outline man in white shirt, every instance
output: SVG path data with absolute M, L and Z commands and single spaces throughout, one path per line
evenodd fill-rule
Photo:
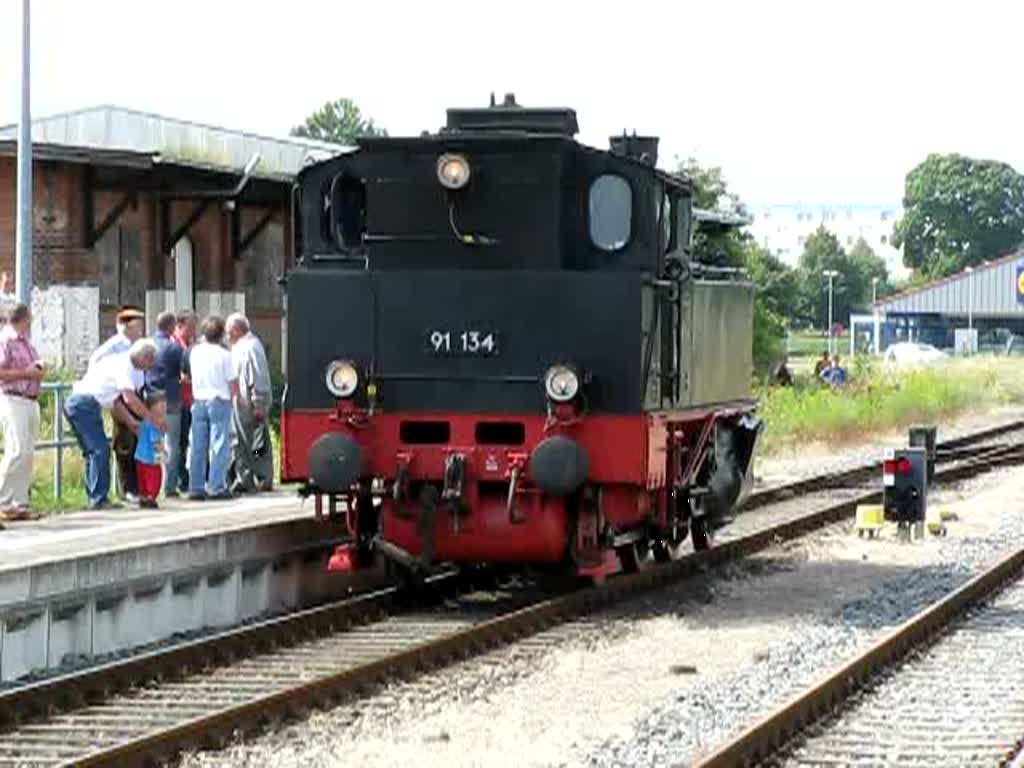
M 189 458 L 189 499 L 196 500 L 233 498 L 227 486 L 227 473 L 231 456 L 230 434 L 232 402 L 238 395 L 238 383 L 230 353 L 223 345 L 225 334 L 225 321 L 218 316 L 211 316 L 204 322 L 202 334 L 205 341 L 190 350 L 186 373 L 190 376 L 193 398 Z
M 113 447 L 118 469 L 117 478 L 119 495 L 127 501 L 137 501 L 137 485 L 134 456 L 137 441 L 135 435 L 126 425 L 127 418 L 114 418 Z M 135 341 L 143 337 L 145 330 L 145 314 L 140 308 L 125 305 L 117 314 L 116 319 L 117 332 L 97 348 L 91 356 L 89 362 L 90 368 L 109 355 L 126 353 Z M 116 415 L 120 417 L 123 413 L 120 409 Z
M 252 332 L 247 318 L 238 312 L 227 317 L 226 328 L 234 368 L 239 384 L 239 393 L 233 413 L 234 439 L 231 476 L 235 477 L 232 490 L 245 492 L 271 490 L 273 483 L 273 450 L 269 426 L 269 418 L 273 395 L 269 367 L 263 346 L 258 337 Z
M 137 394 L 144 384 L 144 374 L 155 362 L 157 351 L 155 343 L 148 339 L 141 339 L 134 342 L 127 352 L 106 355 L 94 365 L 90 365 L 84 377 L 73 386 L 71 394 L 65 404 L 65 413 L 86 458 L 86 486 L 91 510 L 109 506 L 110 464 L 110 444 L 103 425 L 102 411 L 117 408 L 122 411 L 126 408 L 135 414 L 135 418 L 127 415 L 122 417 L 129 430 L 137 431 L 139 422 L 135 419 L 150 419 L 152 415 Z

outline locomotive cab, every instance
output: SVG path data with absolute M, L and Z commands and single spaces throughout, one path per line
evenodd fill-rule
M 296 188 L 297 267 L 288 274 L 288 385 L 282 412 L 282 480 L 300 480 L 321 506 L 345 507 L 354 539 L 365 558 L 375 551 L 414 569 L 440 561 L 464 563 L 566 564 L 591 575 L 639 565 L 651 549 L 661 560 L 675 556 L 690 530 L 698 548 L 740 502 L 760 430 L 750 393 L 753 288 L 740 274 L 691 261 L 690 242 L 703 214 L 694 215 L 689 181 L 656 169 L 657 138 L 616 136 L 607 152 L 575 142 L 576 114 L 570 109 L 527 110 L 509 101 L 498 107 L 449 111 L 447 125 L 434 135 L 361 140 L 357 149 L 303 169 Z

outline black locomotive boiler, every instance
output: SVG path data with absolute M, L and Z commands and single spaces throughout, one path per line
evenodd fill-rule
M 707 218 L 694 211 L 688 179 L 656 169 L 657 138 L 621 136 L 605 151 L 576 142 L 577 120 L 571 109 L 526 109 L 509 100 L 496 107 L 448 110 L 446 127 L 414 138 L 363 138 L 355 150 L 302 169 L 296 187 L 297 266 L 287 274 L 287 386 L 282 415 L 282 480 L 302 482 L 319 510 L 343 510 L 360 559 L 378 554 L 414 569 L 438 562 L 567 565 L 588 576 L 635 568 L 651 552 L 659 561 L 676 557 L 688 535 L 699 550 L 735 508 L 745 490 L 760 429 L 751 393 L 753 286 L 738 273 L 701 264 L 690 254 L 694 230 Z

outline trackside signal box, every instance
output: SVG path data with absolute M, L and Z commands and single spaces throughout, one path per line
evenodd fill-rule
M 923 526 L 926 516 L 928 475 L 928 450 L 925 446 L 904 448 L 887 449 L 883 456 L 883 506 L 885 520 L 897 523 L 901 530 L 908 529 L 913 525 Z

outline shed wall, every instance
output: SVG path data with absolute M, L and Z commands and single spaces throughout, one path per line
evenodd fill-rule
M 98 313 L 97 324 L 89 323 L 88 336 L 98 332 L 101 339 L 113 331 L 115 309 L 126 302 L 145 306 L 148 292 L 174 289 L 174 263 L 163 251 L 159 198 L 143 191 L 91 249 L 86 247 L 85 165 L 35 161 L 33 169 L 33 236 L 34 284 L 41 289 L 80 286 L 89 288 L 88 312 Z M 288 242 L 287 211 L 282 207 L 238 261 L 233 258 L 231 213 L 219 202 L 211 205 L 187 233 L 193 244 L 194 288 L 198 297 L 235 296 L 226 306 L 243 306 L 257 315 L 254 322 L 274 360 L 280 362 L 282 305 L 282 291 L 276 281 L 284 267 Z M 16 186 L 16 160 L 0 155 L 0 270 L 9 272 L 12 290 L 15 274 Z M 100 223 L 125 198 L 125 189 L 96 189 L 93 199 L 93 225 Z M 69 325 L 82 315 L 77 297 L 73 313 L 56 299 L 39 305 L 61 315 L 62 333 L 77 334 Z M 175 201 L 170 208 L 171 230 L 186 220 L 196 204 L 190 201 Z M 249 233 L 268 209 L 242 207 L 241 234 Z M 207 297 L 198 311 L 218 304 Z M 74 364 L 73 356 L 61 352 L 62 360 Z

